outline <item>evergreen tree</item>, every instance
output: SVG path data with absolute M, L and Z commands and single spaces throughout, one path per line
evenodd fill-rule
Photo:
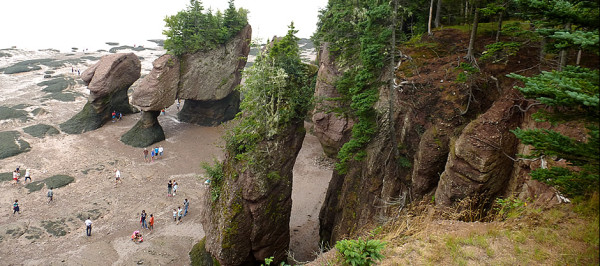
M 512 132 L 525 144 L 532 145 L 534 149 L 531 155 L 536 157 L 544 155 L 553 158 L 561 158 L 567 160 L 573 167 L 553 167 L 549 169 L 537 169 L 531 173 L 533 178 L 557 187 L 560 191 L 569 196 L 586 195 L 598 190 L 599 180 L 599 162 L 600 158 L 599 143 L 599 77 L 599 71 L 578 67 L 568 66 L 562 71 L 545 72 L 533 77 L 526 77 L 514 74 L 508 76 L 521 80 L 525 83 L 525 87 L 517 87 L 527 98 L 531 98 L 551 108 L 550 112 L 543 110 L 534 115 L 537 120 L 554 122 L 577 121 L 585 125 L 587 132 L 587 137 L 585 141 L 579 141 L 552 130 L 533 129 L 529 130 L 517 129 Z

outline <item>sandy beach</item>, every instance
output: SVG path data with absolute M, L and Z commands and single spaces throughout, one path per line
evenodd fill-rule
M 54 190 L 54 201 L 47 205 L 46 188 L 31 193 L 22 183 L 15 185 L 8 181 L 0 182 L 0 201 L 3 207 L 0 213 L 0 260 L 2 265 L 129 265 L 133 264 L 156 265 L 186 265 L 190 263 L 188 253 L 193 245 L 204 236 L 200 219 L 202 194 L 206 191 L 201 163 L 222 158 L 224 126 L 206 127 L 177 122 L 175 105 L 166 110 L 166 115 L 158 116 L 167 139 L 154 145 L 164 147 L 164 156 L 152 162 L 144 162 L 142 149 L 128 146 L 119 141 L 120 136 L 129 130 L 140 118 L 140 113 L 126 116 L 120 121 L 107 123 L 100 129 L 78 135 L 59 134 L 42 138 L 36 138 L 24 132 L 23 128 L 42 123 L 56 127 L 81 110 L 89 93 L 83 84 L 76 83 L 61 93 L 73 95 L 74 101 L 62 101 L 50 96 L 37 84 L 48 79 L 44 75 L 69 77 L 77 81 L 77 73 L 71 70 L 84 70 L 106 52 L 76 53 L 68 55 L 49 50 L 30 52 L 10 49 L 11 57 L 0 57 L 0 69 L 24 60 L 51 58 L 78 63 L 55 68 L 43 66 L 38 70 L 14 74 L 0 74 L 0 106 L 11 108 L 20 104 L 27 117 L 0 120 L 0 131 L 15 130 L 31 145 L 30 151 L 1 160 L 0 173 L 12 172 L 17 166 L 30 171 L 34 182 L 59 174 L 75 177 L 74 183 Z M 318 215 L 331 174 L 330 167 L 321 165 L 322 151 L 318 140 L 309 133 L 305 139 L 294 169 L 293 204 L 290 224 L 291 234 L 290 250 L 298 261 L 312 260 L 312 254 L 318 247 Z M 155 216 L 155 229 L 151 232 L 145 229 L 141 231 L 145 241 L 138 245 L 129 240 L 132 232 L 141 229 L 139 221 L 142 209 Z M 165 52 L 159 49 L 134 52 L 142 59 L 142 76 L 150 71 L 152 61 Z M 186 197 L 191 202 L 189 212 L 180 225 L 172 221 L 172 209 L 181 206 Z M 176 179 L 180 189 L 175 197 L 167 197 L 167 183 L 169 179 Z M 92 236 L 86 237 L 84 221 L 89 215 L 93 222 Z M 22 213 L 13 215 L 11 207 L 15 199 L 19 200 Z M 115 185 L 114 169 L 121 170 L 122 183 Z M 41 107 L 43 112 L 33 112 Z

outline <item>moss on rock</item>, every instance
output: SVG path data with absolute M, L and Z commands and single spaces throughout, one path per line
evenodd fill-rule
M 203 239 L 193 246 L 191 252 L 190 250 L 189 254 L 191 261 L 191 265 L 196 266 L 218 266 L 220 265 L 218 261 L 212 257 L 212 256 L 208 251 L 207 253 L 205 246 L 206 240 L 204 237 Z
M 46 179 L 38 181 L 35 181 L 26 185 L 27 186 L 24 187 L 28 189 L 30 193 L 33 192 L 41 190 L 44 186 L 45 184 L 47 188 L 51 188 L 55 189 L 58 188 L 63 187 L 71 183 L 75 180 L 73 177 L 66 175 L 55 175 Z
M 27 111 L 21 110 L 19 110 L 17 105 L 17 108 L 13 107 L 0 106 L 0 120 L 13 119 L 18 119 L 23 122 L 28 120 L 29 119 Z
M 147 147 L 157 142 L 161 141 L 165 139 L 164 131 L 158 122 L 156 117 L 161 113 L 158 111 L 146 111 L 148 112 L 143 112 L 142 117 L 136 124 L 136 125 L 122 136 L 120 140 L 124 143 L 131 146 L 136 147 Z
M 24 128 L 23 131 L 28 134 L 34 137 L 40 138 L 44 138 L 45 136 L 49 136 L 59 134 L 59 130 L 52 126 L 44 124 L 36 124 L 38 125 L 34 125 Z
M 30 150 L 30 146 L 28 142 L 25 141 L 20 138 L 20 134 L 16 131 L 5 131 L 0 133 L 0 159 L 7 158 Z

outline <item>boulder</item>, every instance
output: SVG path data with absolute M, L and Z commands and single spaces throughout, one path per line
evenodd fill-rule
M 165 140 L 165 135 L 163 130 L 159 123 L 157 118 L 160 114 L 160 111 L 142 111 L 141 119 L 135 124 L 133 128 L 121 136 L 121 141 L 126 144 L 135 147 L 147 147 L 155 143 L 160 141 Z
M 179 80 L 179 70 L 180 70 L 178 58 L 172 55 L 166 54 L 153 61 L 153 68 L 150 73 L 143 78 L 132 94 L 132 103 L 143 111 L 159 111 L 172 105 L 176 99 Z
M 435 189 L 438 183 L 440 174 L 443 172 L 448 156 L 449 146 L 448 148 L 449 140 L 447 134 L 441 134 L 437 127 L 434 126 L 427 129 L 421 138 L 415 157 L 413 171 L 411 176 L 412 186 L 412 192 L 415 197 L 424 195 Z
M 316 103 L 312 118 L 314 125 L 314 133 L 319 140 L 327 157 L 335 158 L 342 145 L 349 140 L 354 122 L 347 117 L 330 111 L 342 107 L 340 101 L 328 100 L 341 97 L 335 86 L 335 82 L 342 76 L 340 69 L 336 66 L 334 57 L 330 53 L 327 42 L 319 51 L 319 67 L 315 91 L 315 95 Z
M 111 112 L 116 111 L 125 114 L 129 114 L 137 111 L 129 103 L 129 99 L 127 93 L 128 88 L 140 77 L 141 67 L 141 63 L 138 57 L 134 53 L 118 54 L 104 56 L 95 64 L 82 73 L 82 78 L 90 91 L 90 95 L 87 102 L 82 111 L 60 125 L 61 130 L 66 133 L 73 134 L 78 134 L 97 129 L 111 119 Z
M 510 109 L 515 105 L 515 101 L 506 97 L 498 100 L 483 114 L 468 124 L 463 130 L 460 136 L 450 146 L 450 151 L 444 171 L 441 176 L 435 194 L 435 201 L 437 206 L 450 206 L 463 199 L 468 197 L 475 198 L 480 203 L 491 202 L 506 189 L 513 169 L 513 161 L 509 156 L 514 157 L 518 143 L 514 134 L 509 131 L 517 126 L 520 121 L 519 115 Z
M 257 265 L 266 258 L 273 257 L 275 265 L 286 259 L 290 238 L 289 223 L 292 204 L 291 197 L 292 182 L 293 178 L 292 171 L 306 132 L 301 121 L 290 126 L 271 140 L 259 142 L 255 151 L 242 159 L 236 158 L 235 154 L 227 153 L 223 166 L 223 178 L 220 182 L 213 180 L 209 192 L 204 194 L 206 206 L 201 217 L 204 230 L 206 234 L 206 248 L 221 265 L 243 265 L 248 264 Z
M 181 66 L 180 85 L 178 96 L 180 99 L 202 101 L 212 101 L 224 99 L 232 93 L 241 80 L 241 71 L 245 66 L 248 54 L 250 50 L 250 43 L 252 30 L 250 25 L 247 25 L 231 40 L 226 44 L 206 52 L 199 52 L 192 54 L 184 54 L 181 59 Z
M 234 91 L 223 99 L 211 101 L 207 101 L 185 100 L 183 107 L 178 114 L 178 119 L 183 122 L 192 123 L 204 126 L 215 126 L 220 124 L 223 122 L 233 119 L 239 111 L 240 95 L 238 91 Z

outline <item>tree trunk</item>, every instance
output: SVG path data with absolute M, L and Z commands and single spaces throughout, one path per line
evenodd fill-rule
M 428 24 L 428 35 L 432 35 L 432 29 L 431 31 L 432 22 L 433 12 L 433 8 L 434 0 L 431 0 L 430 3 L 429 15 Z
M 469 0 L 465 0 L 464 13 L 464 24 L 466 24 L 468 20 L 469 10 Z
M 467 54 L 464 58 L 470 61 L 474 61 L 474 51 L 473 53 L 475 38 L 476 40 L 476 35 L 478 26 L 479 10 L 478 8 L 475 8 L 474 15 L 473 23 L 468 49 Z
M 560 53 L 559 54 L 559 65 L 558 70 L 561 71 L 566 64 L 567 58 L 567 49 L 561 49 Z M 571 26 L 571 23 L 567 23 L 563 29 L 570 30 Z
M 498 24 L 497 31 L 495 39 L 496 44 L 498 42 L 499 42 L 500 35 L 502 30 L 503 16 L 503 11 L 500 11 L 497 24 Z
M 577 55 L 576 61 L 576 65 L 579 66 L 580 64 L 581 57 L 582 53 L 582 49 L 579 49 Z
M 434 23 L 435 27 L 438 28 L 440 27 L 441 14 L 442 0 L 437 0 L 436 15 Z

